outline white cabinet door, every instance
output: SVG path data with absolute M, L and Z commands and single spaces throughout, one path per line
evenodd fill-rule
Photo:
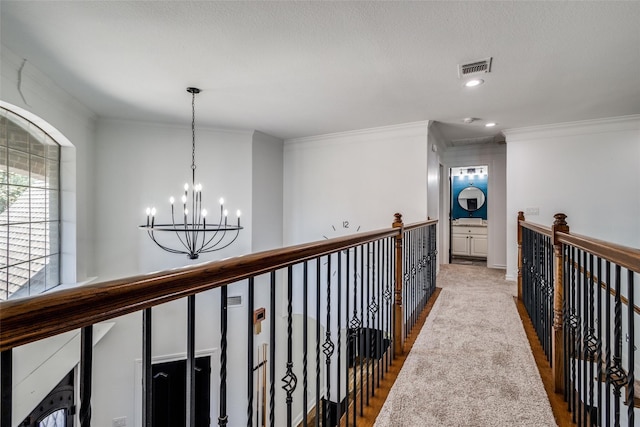
M 473 235 L 470 239 L 470 248 L 469 246 L 471 256 L 479 256 L 486 257 L 488 252 L 487 236 Z
M 470 251 L 470 236 L 466 235 L 454 234 L 452 235 L 451 250 L 453 255 L 469 255 Z

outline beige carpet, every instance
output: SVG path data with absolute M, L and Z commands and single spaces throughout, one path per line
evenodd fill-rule
M 439 273 L 437 284 L 442 290 L 399 375 L 376 421 L 375 426 L 411 427 L 452 426 L 556 426 L 550 406 L 513 299 L 516 292 L 516 285 L 503 279 L 505 272 L 476 266 L 444 265 Z

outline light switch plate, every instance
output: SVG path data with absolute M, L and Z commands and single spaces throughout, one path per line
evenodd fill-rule
M 126 422 L 126 417 L 121 417 L 119 418 L 114 418 L 112 421 L 112 426 L 115 427 L 126 427 L 127 423 Z
M 539 208 L 526 208 L 525 215 L 530 216 L 538 216 L 539 214 Z

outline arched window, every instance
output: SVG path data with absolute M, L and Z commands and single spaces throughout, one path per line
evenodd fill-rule
M 39 127 L 14 112 L 0 107 L 0 301 L 14 297 L 38 294 L 60 284 L 60 145 Z

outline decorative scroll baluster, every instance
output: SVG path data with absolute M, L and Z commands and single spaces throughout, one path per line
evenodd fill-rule
M 81 350 L 80 373 L 80 396 L 81 404 L 79 417 L 81 427 L 91 427 L 91 411 L 92 381 L 93 338 L 93 326 L 88 326 L 81 329 Z
M 302 392 L 303 402 L 303 427 L 307 427 L 308 423 L 308 366 L 308 290 L 308 262 L 305 261 L 303 265 L 303 388 Z
M 12 427 L 12 386 L 13 376 L 12 349 L 1 351 L 0 356 L 0 427 Z
M 628 407 L 628 421 L 627 425 L 631 426 L 635 425 L 634 416 L 635 391 L 634 368 L 635 357 L 634 332 L 634 324 L 635 320 L 634 313 L 634 277 L 633 272 L 629 270 L 628 273 L 627 283 L 628 287 L 627 291 L 628 307 L 627 305 L 628 341 L 628 359 L 626 400 Z
M 292 396 L 297 384 L 297 378 L 293 371 L 293 349 L 292 345 L 293 327 L 292 298 L 293 300 L 293 280 L 292 267 L 288 267 L 287 294 L 287 356 L 286 373 L 282 380 L 284 384 L 282 388 L 286 391 L 287 423 L 288 427 L 292 426 L 292 406 L 293 398 Z
M 605 359 L 606 364 L 605 369 L 605 383 L 606 409 L 605 426 L 610 427 L 611 413 L 611 378 L 609 374 L 612 368 L 611 339 L 611 290 L 611 263 L 607 261 L 605 265 L 606 273 L 606 297 L 605 312 L 606 324 L 605 328 L 606 334 Z
M 364 369 L 365 358 L 368 364 L 368 356 L 366 346 L 365 329 L 361 329 L 361 333 L 359 335 L 359 341 L 360 377 L 360 386 L 361 390 L 360 395 L 360 416 L 363 416 L 364 412 L 364 399 L 366 394 L 368 399 L 368 394 L 365 390 Z M 366 317 L 365 312 L 364 300 L 365 276 L 365 247 L 360 245 L 360 274 L 361 285 L 360 300 L 361 326 L 363 328 Z
M 350 367 L 355 366 L 355 348 L 352 330 L 350 326 L 350 290 L 349 281 L 351 277 L 350 270 L 351 265 L 350 260 L 350 255 L 351 251 L 347 249 L 346 253 L 345 266 L 346 266 L 345 273 L 345 289 L 346 293 L 345 304 L 345 326 L 347 329 L 346 341 L 347 345 L 346 347 L 347 355 L 345 366 L 345 379 L 346 383 L 345 404 L 345 426 L 349 427 L 350 411 L 349 412 L 350 398 L 350 389 L 349 391 L 350 384 L 349 379 Z
M 153 427 L 152 413 L 152 391 L 153 387 L 152 380 L 152 309 L 148 308 L 143 311 L 143 333 L 142 339 L 143 343 L 142 354 L 143 371 L 142 380 L 142 392 L 143 396 L 142 403 L 142 426 L 147 427 Z
M 366 405 L 369 405 L 370 390 L 369 389 L 371 384 L 370 367 L 372 364 L 373 360 L 371 352 L 372 330 L 371 313 L 367 304 L 366 312 L 363 307 L 363 311 L 362 314 L 367 323 L 365 339 L 365 354 L 367 359 L 365 381 L 363 384 L 363 392 L 366 397 Z M 366 288 L 366 300 L 367 302 L 371 301 L 371 255 L 370 244 L 367 242 L 366 249 L 366 281 L 363 279 L 363 284 Z M 371 391 L 374 389 L 371 386 Z
M 316 386 L 315 401 L 316 414 L 315 421 L 315 426 L 319 427 L 321 418 L 320 403 L 321 402 L 320 397 L 320 377 L 321 373 L 320 366 L 321 362 L 320 349 L 320 312 L 321 290 L 320 286 L 321 278 L 321 262 L 320 258 L 316 258 L 316 280 L 315 284 L 316 294 L 316 331 L 315 336 L 316 340 L 315 353 L 316 371 L 315 382 Z
M 589 278 L 588 282 L 589 286 L 589 316 L 588 329 L 585 344 L 589 358 L 589 412 L 590 417 L 593 417 L 594 401 L 595 396 L 594 393 L 595 382 L 594 371 L 594 363 L 598 363 L 596 356 L 599 344 L 598 339 L 595 334 L 595 325 L 594 321 L 595 313 L 594 277 L 594 262 L 593 255 L 589 254 Z M 598 383 L 600 380 L 598 377 Z
M 221 320 L 220 359 L 220 386 L 219 409 L 218 426 L 226 426 L 228 422 L 227 405 L 227 391 L 226 387 L 227 369 L 227 332 L 228 324 L 227 307 L 228 289 L 226 285 L 221 288 L 220 304 L 221 308 L 220 312 Z
M 274 270 L 270 275 L 270 339 L 269 349 L 270 353 L 269 373 L 270 381 L 270 392 L 269 415 L 269 423 L 270 427 L 275 427 L 275 360 L 276 324 L 276 274 Z
M 597 299 L 596 303 L 597 307 L 596 319 L 597 327 L 597 347 L 595 357 L 597 363 L 596 367 L 597 401 L 596 403 L 597 407 L 597 423 L 600 424 L 602 420 L 602 387 L 601 383 L 603 378 L 603 372 L 602 367 L 603 363 L 602 358 L 602 292 L 601 288 L 602 268 L 602 261 L 598 256 L 597 261 L 597 279 L 595 282 L 595 288 L 597 291 Z
M 247 289 L 248 293 L 247 310 L 247 427 L 252 427 L 253 423 L 254 401 L 253 402 L 254 390 L 253 372 L 254 358 L 254 327 L 253 323 L 255 294 L 254 281 L 254 276 L 248 279 Z
M 612 365 L 608 373 L 609 379 L 614 388 L 613 392 L 614 396 L 614 427 L 620 427 L 620 416 L 621 410 L 620 405 L 621 393 L 621 389 L 626 383 L 626 376 L 622 368 L 622 314 L 621 291 L 621 267 L 615 264 L 615 292 L 614 305 L 614 333 L 613 356 Z
M 323 344 L 323 352 L 325 356 L 326 372 L 326 395 L 324 409 L 324 417 L 326 422 L 326 426 L 330 425 L 330 409 L 329 411 L 331 400 L 331 358 L 334 352 L 335 346 L 331 339 L 331 259 L 331 255 L 327 255 L 327 267 L 326 271 L 327 277 L 326 302 L 327 306 L 325 340 Z
M 342 340 L 341 331 L 341 318 L 340 314 L 342 313 L 342 253 L 337 253 L 337 312 L 336 316 L 337 320 L 337 366 L 336 370 L 337 374 L 337 422 L 339 423 L 342 417 L 341 378 L 341 338 Z
M 360 346 L 360 333 L 362 324 L 358 318 L 357 299 L 357 248 L 354 249 L 353 262 L 353 300 L 354 304 L 353 311 L 353 316 L 350 322 L 352 347 L 352 357 L 353 379 L 353 422 L 355 426 L 357 416 L 357 386 L 356 363 L 356 354 L 359 354 Z
M 582 259 L 583 261 L 583 252 L 579 249 L 577 259 L 578 259 L 577 280 L 577 300 L 579 320 L 578 328 L 580 328 L 577 334 L 577 343 L 578 353 L 577 360 L 578 398 L 576 412 L 577 410 L 577 422 L 578 426 L 583 426 L 583 413 L 584 407 L 582 400 L 585 395 L 583 388 L 584 370 L 586 357 L 584 343 L 584 334 L 586 330 L 584 308 L 586 304 L 585 300 L 584 281 L 582 281 L 583 275 L 580 273 L 583 268 Z

